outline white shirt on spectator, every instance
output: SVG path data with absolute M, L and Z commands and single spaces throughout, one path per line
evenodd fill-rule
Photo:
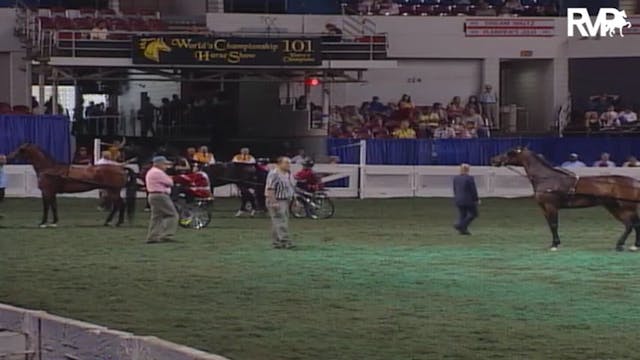
M 444 139 L 455 138 L 456 136 L 455 131 L 454 129 L 450 127 L 446 127 L 442 128 L 443 127 L 439 127 L 435 129 L 434 134 L 434 138 L 437 139 Z
M 619 119 L 622 124 L 629 123 L 635 122 L 638 120 L 637 115 L 634 111 L 626 112 L 622 111 L 624 112 L 619 113 Z
M 96 40 L 106 40 L 108 35 L 108 30 L 105 28 L 99 28 L 97 27 L 92 29 L 90 34 L 90 38 Z
M 606 161 L 606 162 L 602 160 L 597 160 L 599 161 L 594 162 L 593 167 L 616 167 L 615 163 L 611 161 Z
M 101 158 L 97 161 L 96 161 L 95 165 L 119 165 L 121 164 L 115 161 L 103 158 Z

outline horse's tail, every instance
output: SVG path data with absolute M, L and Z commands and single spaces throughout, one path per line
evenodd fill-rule
M 135 212 L 137 196 L 138 188 L 137 179 L 137 175 L 132 169 L 124 167 L 127 173 L 127 179 L 125 187 L 126 196 L 125 197 L 125 201 L 126 211 L 129 223 L 133 223 Z

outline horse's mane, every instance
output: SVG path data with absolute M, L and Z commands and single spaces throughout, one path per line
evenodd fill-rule
M 538 162 L 541 165 L 547 169 L 551 171 L 562 175 L 567 176 L 575 177 L 575 173 L 572 172 L 568 170 L 562 168 L 558 168 L 554 166 L 549 161 L 544 158 L 540 157 L 536 152 L 527 149 L 527 151 L 531 154 L 531 158 Z
M 57 165 L 58 163 L 56 159 L 53 156 L 49 155 L 51 154 L 36 144 L 31 144 L 31 146 L 41 153 L 47 161 L 51 162 L 53 165 Z

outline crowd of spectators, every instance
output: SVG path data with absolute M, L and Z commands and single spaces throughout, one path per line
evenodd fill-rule
M 403 139 L 421 138 L 450 139 L 454 138 L 465 139 L 489 136 L 490 116 L 486 111 L 489 107 L 479 101 L 478 96 L 471 95 L 464 104 L 460 96 L 453 97 L 447 105 L 438 102 L 425 106 L 416 106 L 413 102 L 410 95 L 405 94 L 396 102 L 383 103 L 376 95 L 369 101 L 365 102 L 358 108 L 354 106 L 332 106 L 329 117 L 329 136 L 337 138 L 376 139 L 394 138 Z
M 583 119 L 576 119 L 573 123 L 568 125 L 566 130 L 593 133 L 636 132 L 640 130 L 640 124 L 637 113 L 633 111 L 632 107 L 621 103 L 621 99 L 619 95 L 605 94 L 590 96 L 587 112 L 585 110 Z
M 429 15 L 433 16 L 454 15 L 501 16 L 558 16 L 558 2 L 554 0 L 356 0 L 346 2 L 348 6 L 361 14 L 374 15 L 415 15 L 420 16 Z
M 570 153 L 568 160 L 561 164 L 561 167 L 567 169 L 587 167 L 587 164 L 580 160 L 578 153 Z M 616 163 L 612 161 L 609 153 L 605 152 L 601 154 L 600 158 L 593 162 L 591 166 L 594 167 L 617 167 Z M 640 161 L 634 156 L 629 156 L 626 161 L 621 164 L 622 167 L 640 167 Z

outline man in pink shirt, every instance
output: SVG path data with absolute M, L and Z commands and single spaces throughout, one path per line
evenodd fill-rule
M 147 243 L 155 243 L 167 241 L 171 241 L 175 235 L 178 226 L 179 216 L 170 196 L 171 190 L 173 186 L 173 179 L 165 173 L 168 165 L 170 164 L 164 156 L 157 156 L 153 158 L 153 167 L 147 173 L 145 177 L 145 182 L 148 194 L 148 200 L 151 211 L 151 215 L 147 238 Z

